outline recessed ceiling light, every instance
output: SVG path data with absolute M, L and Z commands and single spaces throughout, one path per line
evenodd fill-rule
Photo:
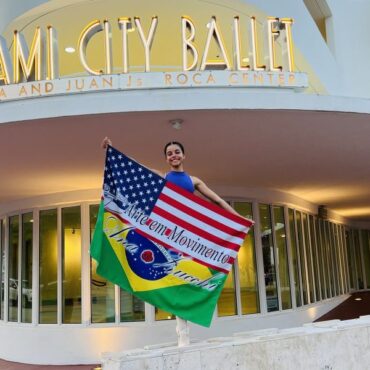
M 182 119 L 174 119 L 170 120 L 170 122 L 173 128 L 177 130 L 181 129 L 183 121 Z
M 355 298 L 356 301 L 362 301 L 362 298 Z
M 65 48 L 65 52 L 70 53 L 74 53 L 76 51 L 74 47 L 69 46 Z

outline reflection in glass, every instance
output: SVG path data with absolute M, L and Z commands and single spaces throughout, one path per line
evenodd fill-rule
M 280 288 L 281 295 L 282 309 L 289 309 L 292 307 L 291 294 L 290 282 L 289 275 L 289 267 L 287 251 L 286 236 L 285 222 L 284 215 L 284 208 L 281 206 L 273 206 L 274 218 L 274 227 L 276 243 L 276 251 L 278 259 L 278 265 Z
M 239 251 L 238 256 L 239 278 L 242 314 L 252 314 L 260 312 L 258 286 L 256 262 L 254 236 L 254 229 L 252 226 Z M 235 210 L 241 215 L 250 219 L 253 219 L 252 210 L 252 204 L 245 202 L 235 202 L 234 205 Z
M 8 292 L 9 296 L 8 311 L 8 320 L 15 322 L 18 320 L 18 274 L 19 242 L 19 216 L 17 215 L 9 218 L 9 247 L 8 276 Z
M 356 269 L 357 289 L 364 289 L 363 273 L 363 269 L 361 259 L 360 245 L 359 238 L 359 230 L 353 230 L 354 246 L 355 255 Z
M 175 315 L 172 314 L 166 311 L 160 309 L 156 307 L 155 308 L 155 319 L 156 321 L 169 320 L 175 319 Z
M 219 317 L 235 315 L 237 314 L 236 299 L 236 295 L 234 269 L 234 265 L 232 269 L 229 273 L 226 280 L 222 291 L 219 298 L 217 305 L 218 315 Z
M 145 309 L 144 302 L 130 293 L 124 290 L 120 289 L 120 322 L 139 321 L 145 321 Z
M 81 249 L 81 223 L 80 206 L 62 208 L 62 271 L 63 275 L 62 294 L 62 301 L 63 305 L 62 316 L 62 322 L 69 324 L 81 323 Z
M 319 273 L 321 285 L 321 300 L 326 299 L 326 284 L 325 269 L 325 265 L 326 267 L 323 251 L 322 232 L 321 230 L 322 226 L 322 222 L 324 222 L 320 219 L 315 219 L 316 221 L 317 244 L 318 261 L 319 269 Z
M 293 270 L 294 284 L 295 290 L 296 304 L 298 308 L 302 305 L 301 294 L 301 286 L 299 274 L 299 252 L 297 246 L 296 231 L 296 227 L 295 222 L 294 213 L 293 209 L 289 209 L 289 216 L 290 234 L 291 250 Z
M 362 242 L 363 254 L 365 270 L 366 280 L 367 284 L 366 288 L 370 290 L 370 250 L 369 231 L 367 230 L 362 230 Z
M 22 278 L 22 285 L 21 308 L 22 306 L 21 315 L 21 321 L 27 323 L 32 323 L 32 279 L 33 245 L 33 213 L 22 214 L 22 266 L 21 270 Z
M 96 269 L 97 265 L 95 260 L 91 258 L 91 307 L 91 323 L 104 323 L 115 322 L 115 293 L 114 284 L 108 281 L 96 273 Z M 91 241 L 94 233 L 99 209 L 99 205 L 90 205 L 90 239 Z
M 335 288 L 334 267 L 334 262 L 332 254 L 332 235 L 329 221 L 325 221 L 325 226 L 327 238 L 327 248 L 329 272 L 330 283 L 331 291 L 331 295 L 333 298 L 336 294 Z
M 297 230 L 298 241 L 299 251 L 300 261 L 301 271 L 302 283 L 303 299 L 303 303 L 304 305 L 308 304 L 308 297 L 307 280 L 306 269 L 305 256 L 304 245 L 302 229 L 302 219 L 301 212 L 296 212 Z
M 260 231 L 262 246 L 263 259 L 266 295 L 267 307 L 267 312 L 275 311 L 279 311 L 279 306 L 277 290 L 276 274 L 275 261 L 275 255 L 272 234 L 272 229 L 270 211 L 270 207 L 265 204 L 259 204 L 260 220 Z
M 315 301 L 314 296 L 314 285 L 312 263 L 312 253 L 311 255 L 312 248 L 311 246 L 308 222 L 308 218 L 307 214 L 303 213 L 302 214 L 302 219 L 304 227 L 305 246 L 305 250 L 307 266 L 308 277 L 309 291 L 310 303 L 313 303 Z
M 356 285 L 355 270 L 356 272 L 354 255 L 353 244 L 350 230 L 346 229 L 345 231 L 345 235 L 347 252 L 347 256 L 349 269 L 349 273 L 350 281 L 349 280 L 350 285 L 350 289 L 356 289 Z
M 349 289 L 348 278 L 348 263 L 346 259 L 346 257 L 347 259 L 346 250 L 345 229 L 343 225 L 340 225 L 340 231 L 341 245 L 342 263 L 343 279 L 344 293 L 348 293 Z
M 57 210 L 55 209 L 40 211 L 40 217 L 39 226 L 40 230 L 39 235 L 40 240 L 39 261 L 40 270 L 39 285 L 39 302 L 40 306 L 39 321 L 42 324 L 50 324 L 57 323 Z
M 338 269 L 338 262 L 336 256 L 336 251 L 337 245 L 336 241 L 335 228 L 335 224 L 331 223 L 329 223 L 330 241 L 332 242 L 330 243 L 331 247 L 330 252 L 331 250 L 331 256 L 333 271 L 332 270 L 333 275 L 334 289 L 334 296 L 338 295 L 339 293 L 339 281 L 337 267 Z
M 315 231 L 315 226 L 316 218 L 315 218 L 311 215 L 309 215 L 309 222 L 311 239 L 311 249 L 312 257 L 313 265 L 312 263 L 313 269 L 313 276 L 315 283 L 315 291 L 316 301 L 322 300 L 321 299 L 320 285 L 319 272 L 319 267 L 317 253 L 317 234 Z
M 338 281 L 337 279 L 338 289 L 338 294 L 343 294 L 342 273 L 342 267 L 341 248 L 341 244 L 339 230 L 339 225 L 335 224 L 334 225 L 334 229 L 335 249 L 334 247 L 335 252 L 335 256 L 337 264 L 337 275 Z

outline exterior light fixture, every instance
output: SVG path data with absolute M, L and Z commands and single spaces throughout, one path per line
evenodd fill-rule
M 70 54 L 74 53 L 76 51 L 74 47 L 69 46 L 65 48 L 65 52 L 69 53 Z
M 181 129 L 183 121 L 182 119 L 174 119 L 169 121 L 174 129 L 178 130 Z

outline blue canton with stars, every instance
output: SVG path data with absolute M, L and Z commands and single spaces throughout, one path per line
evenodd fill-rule
M 166 182 L 166 180 L 113 148 L 114 147 L 108 146 L 104 176 L 104 183 L 109 186 L 110 192 L 117 197 L 118 193 L 125 197 L 130 204 L 135 204 L 137 209 L 148 215 L 150 214 Z

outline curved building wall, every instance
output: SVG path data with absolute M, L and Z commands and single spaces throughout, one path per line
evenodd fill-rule
M 96 195 L 91 192 L 71 194 L 61 194 L 26 202 L 29 208 L 1 216 L 1 259 L 4 281 L 1 292 L 1 329 L 5 339 L 13 338 L 18 347 L 2 346 L 1 358 L 32 363 L 98 363 L 101 352 L 127 349 L 145 345 L 175 341 L 173 316 L 142 302 L 95 274 L 95 262 L 90 260 L 88 252 L 90 239 L 94 228 L 98 204 L 92 201 L 73 201 L 72 198 L 90 199 Z M 256 225 L 243 244 L 238 259 L 221 295 L 211 329 L 205 329 L 192 324 L 191 336 L 194 340 L 219 335 L 230 335 L 234 332 L 271 327 L 290 327 L 313 321 L 346 298 L 349 291 L 367 288 L 369 283 L 362 265 L 366 259 L 362 252 L 369 249 L 369 231 L 351 229 L 342 224 L 323 220 L 299 207 L 287 206 L 279 202 L 237 200 L 229 199 L 238 212 L 255 220 Z M 272 196 L 277 199 L 279 194 L 266 192 L 265 200 Z M 33 208 L 32 202 L 40 206 Z
M 182 2 L 164 1 L 158 2 L 144 1 L 140 8 L 136 1 L 90 1 L 54 0 L 29 9 L 40 2 L 21 4 L 6 0 L 7 12 L 0 24 L 10 51 L 15 27 L 21 31 L 30 46 L 36 25 L 44 28 L 51 23 L 57 28 L 60 50 L 60 79 L 41 81 L 43 87 L 66 85 L 51 96 L 31 82 L 6 86 L 11 99 L 6 100 L 0 88 L 0 135 L 7 150 L 1 152 L 3 194 L 0 201 L 0 262 L 1 266 L 0 315 L 0 358 L 29 363 L 98 363 L 102 351 L 115 351 L 175 341 L 175 325 L 172 315 L 145 304 L 97 275 L 89 250 L 100 194 L 100 157 L 96 153 L 101 137 L 112 134 L 126 150 L 155 168 L 162 163 L 152 155 L 164 140 L 185 139 L 199 160 L 189 159 L 189 167 L 202 174 L 216 191 L 228 200 L 238 212 L 255 220 L 255 227 L 245 241 L 219 301 L 211 329 L 191 325 L 191 338 L 195 340 L 242 331 L 272 327 L 290 327 L 313 321 L 345 299 L 351 291 L 370 288 L 370 227 L 367 221 L 360 223 L 330 211 L 327 218 L 317 210 L 322 199 L 330 200 L 334 192 L 329 185 L 327 198 L 303 199 L 309 191 L 310 177 L 319 167 L 310 168 L 326 159 L 314 153 L 320 146 L 332 148 L 331 156 L 353 148 L 339 141 L 350 134 L 346 124 L 353 119 L 357 124 L 356 144 L 367 132 L 367 118 L 370 111 L 368 77 L 363 71 L 369 55 L 369 34 L 363 31 L 368 7 L 365 1 L 358 1 L 351 15 L 352 27 L 342 27 L 348 19 L 347 8 L 330 0 L 324 1 L 332 14 L 325 19 L 326 37 L 320 31 L 310 9 L 301 2 L 282 1 Z M 307 87 L 285 87 L 281 81 L 276 86 L 247 86 L 238 84 L 244 76 L 235 74 L 216 86 L 198 86 L 199 78 L 212 81 L 209 75 L 222 76 L 223 71 L 210 69 L 199 75 L 182 73 L 180 33 L 166 34 L 166 28 L 158 30 L 159 44 L 153 43 L 152 70 L 146 73 L 142 47 L 137 31 L 132 38 L 131 76 L 149 83 L 132 88 L 103 86 L 105 76 L 90 77 L 76 55 L 65 53 L 66 46 L 76 47 L 79 33 L 93 18 L 108 19 L 112 24 L 113 65 L 112 76 L 122 82 L 122 40 L 117 23 L 118 16 L 141 16 L 147 32 L 154 14 L 170 29 L 181 31 L 181 15 L 192 15 L 199 31 L 198 45 L 204 45 L 211 16 L 215 16 L 225 34 L 231 60 L 233 55 L 231 23 L 236 13 L 245 24 L 253 14 L 257 17 L 259 34 L 264 32 L 263 19 L 269 16 L 294 17 L 293 34 L 297 70 L 308 75 Z M 100 32 L 86 53 L 94 69 L 104 68 L 103 36 Z M 184 117 L 189 129 L 175 132 L 169 123 L 176 117 Z M 173 86 L 158 84 L 158 77 L 173 72 Z M 284 40 L 278 39 L 276 52 L 284 58 Z M 289 149 L 300 134 L 299 149 L 291 156 Z M 326 165 L 329 173 L 336 163 L 334 159 Z M 347 176 L 336 172 L 336 183 Z M 217 51 L 211 48 L 210 55 L 219 60 Z M 68 88 L 90 83 L 90 88 Z M 298 179 L 292 186 L 285 178 Z M 12 153 L 11 160 L 3 161 L 8 152 Z M 354 39 L 359 40 L 348 54 Z M 191 79 L 187 85 L 180 79 Z M 321 140 L 324 133 L 330 140 Z

